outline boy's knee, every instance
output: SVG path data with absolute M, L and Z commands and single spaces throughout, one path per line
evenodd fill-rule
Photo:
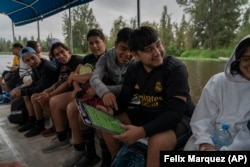
M 162 150 L 174 150 L 174 149 L 176 146 L 177 142 L 177 138 L 174 131 L 172 130 L 168 130 L 168 131 L 156 134 L 150 137 L 148 143 L 148 147 L 151 148 Z

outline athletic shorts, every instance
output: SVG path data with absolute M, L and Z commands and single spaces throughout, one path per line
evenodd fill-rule
M 192 133 L 190 125 L 190 117 L 186 116 L 184 116 L 179 124 L 178 123 L 175 129 L 174 128 L 175 135 L 176 133 L 177 141 L 176 150 L 182 150 L 190 136 L 192 135 Z M 141 112 L 134 108 L 126 112 L 132 124 L 137 126 L 141 126 L 155 118 L 159 116 L 157 113 L 142 114 L 145 119 L 141 119 Z

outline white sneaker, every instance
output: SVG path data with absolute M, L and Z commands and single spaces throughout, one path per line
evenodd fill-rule
M 79 151 L 75 149 L 74 149 L 69 156 L 63 163 L 62 166 L 65 167 L 72 167 L 84 156 L 86 156 L 86 151 Z
M 69 139 L 67 139 L 64 141 L 60 141 L 57 139 L 55 140 L 54 141 L 50 143 L 50 145 L 42 149 L 42 152 L 45 153 L 49 153 L 54 151 L 58 149 L 65 148 L 69 147 L 70 146 Z

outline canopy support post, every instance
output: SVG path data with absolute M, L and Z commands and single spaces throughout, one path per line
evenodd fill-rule
M 40 41 L 40 30 L 39 19 L 37 22 L 37 27 L 38 35 L 38 39 L 37 39 L 39 43 Z
M 73 44 L 72 31 L 71 18 L 71 8 L 69 8 L 69 38 L 70 42 L 69 40 L 70 44 L 70 48 L 72 54 L 73 52 Z
M 140 0 L 137 0 L 137 25 L 139 29 L 140 26 Z
M 14 44 L 16 42 L 15 33 L 14 27 L 14 23 L 12 21 L 12 30 L 13 42 Z

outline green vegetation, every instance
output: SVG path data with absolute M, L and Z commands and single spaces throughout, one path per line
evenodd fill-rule
M 219 57 L 230 57 L 233 50 L 234 49 L 215 49 L 217 50 L 205 49 L 204 50 L 198 49 L 200 50 L 194 49 L 196 50 L 189 50 L 185 51 L 182 53 L 181 53 L 180 57 L 185 58 L 193 58 L 191 57 L 196 58 L 215 58 L 217 59 Z

